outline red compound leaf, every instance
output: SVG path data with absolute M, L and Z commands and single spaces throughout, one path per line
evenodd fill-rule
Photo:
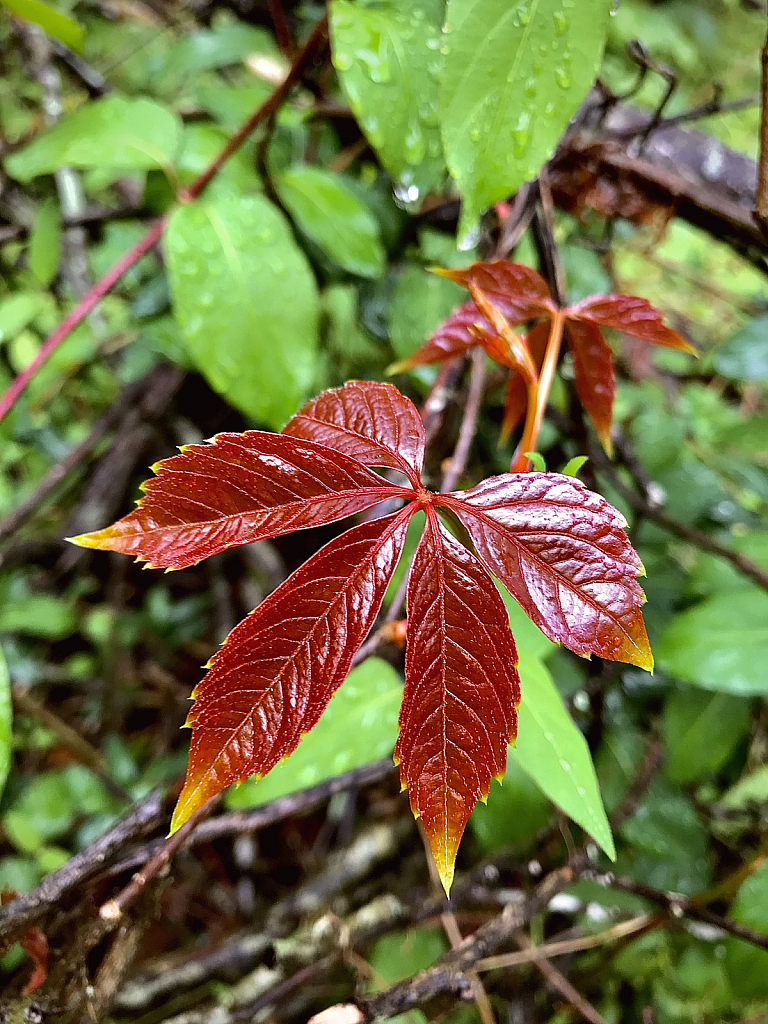
M 604 296 L 591 296 L 569 308 L 569 318 L 584 320 L 606 327 L 610 327 L 654 345 L 676 349 L 696 355 L 696 349 L 683 339 L 681 335 L 664 325 L 662 315 L 645 298 L 615 294 Z
M 475 488 L 449 496 L 441 495 L 438 500 L 450 506 L 467 530 L 480 557 L 547 637 L 586 657 L 593 653 L 607 659 L 624 661 L 651 670 L 653 661 L 641 612 L 644 595 L 635 578 L 645 572 L 626 535 L 624 517 L 603 498 L 589 490 L 577 479 L 559 474 L 506 474 L 485 480 Z
M 233 782 L 263 776 L 296 748 L 302 734 L 311 730 L 349 671 L 353 656 L 372 627 L 403 547 L 410 508 L 399 513 L 361 524 L 330 542 L 296 571 L 232 631 L 193 694 L 195 702 L 187 720 L 193 729 L 187 777 L 174 813 L 171 829 L 176 830 L 207 800 Z
M 383 500 L 403 493 L 353 458 L 316 443 L 253 430 L 242 434 L 219 434 L 208 444 L 186 446 L 181 454 L 154 465 L 156 478 L 143 485 L 145 493 L 136 510 L 107 529 L 70 539 L 80 546 L 118 551 L 147 562 L 150 568 L 184 568 L 229 547 L 335 521 L 364 510 Z
M 482 564 L 443 528 L 434 511 L 429 508 L 426 527 L 414 557 L 409 580 L 405 692 L 400 717 L 400 732 L 395 752 L 403 786 L 408 788 L 412 809 L 422 820 L 445 889 L 450 890 L 457 847 L 475 802 L 487 796 L 492 778 L 504 775 L 507 743 L 515 736 L 520 692 L 516 651 L 504 603 Z
M 405 473 L 417 484 L 424 457 L 425 439 L 422 421 L 415 406 L 392 385 L 365 381 L 350 381 L 340 388 L 324 392 L 305 406 L 283 429 L 282 434 L 319 442 L 357 460 L 367 466 L 388 467 Z
M 580 401 L 592 420 L 601 443 L 608 453 L 612 452 L 611 430 L 615 384 L 613 354 L 599 328 L 592 322 L 569 319 L 566 323 L 566 333 L 574 363 L 575 382 Z
M 405 359 L 392 365 L 388 370 L 389 373 L 400 373 L 418 366 L 444 361 L 464 354 L 478 344 L 478 333 L 494 333 L 492 326 L 479 310 L 474 302 L 470 301 L 463 304 L 447 317 L 422 347 Z

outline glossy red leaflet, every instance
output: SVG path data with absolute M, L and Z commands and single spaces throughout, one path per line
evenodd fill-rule
M 292 752 L 303 734 L 313 727 L 348 672 L 353 657 L 374 622 L 403 547 L 410 508 L 399 513 L 360 524 L 333 540 L 302 566 L 232 631 L 193 695 L 195 702 L 187 721 L 193 728 L 187 777 L 170 826 L 175 830 L 212 796 L 234 782 L 265 775 L 279 760 Z
M 407 358 L 392 365 L 387 372 L 398 373 L 422 365 L 438 362 L 442 362 L 463 354 L 477 345 L 479 332 L 494 333 L 493 327 L 479 310 L 474 302 L 470 301 L 461 305 L 448 316 L 433 333 L 425 344 Z
M 657 346 L 667 347 L 695 354 L 697 350 L 676 332 L 664 325 L 662 315 L 644 298 L 619 294 L 613 294 L 604 296 L 591 296 L 570 307 L 569 316 L 618 330 Z
M 549 316 L 554 309 L 554 305 L 549 288 L 541 275 L 529 267 L 506 260 L 498 260 L 487 262 L 480 262 L 461 270 L 443 270 L 435 271 L 468 289 L 482 312 L 491 319 L 487 306 L 492 306 L 502 314 L 512 326 L 543 316 Z
M 403 785 L 409 789 L 411 805 L 423 822 L 444 887 L 450 889 L 456 852 L 468 819 L 477 800 L 487 796 L 492 778 L 504 775 L 507 744 L 515 736 L 520 692 L 516 651 L 504 602 L 482 564 L 444 529 L 433 509 L 428 509 L 427 524 L 414 557 L 409 578 L 405 689 L 400 718 L 400 732 L 395 752 Z
M 118 551 L 147 562 L 151 568 L 184 568 L 231 546 L 339 520 L 402 492 L 345 453 L 332 452 L 317 443 L 253 430 L 242 434 L 219 434 L 208 444 L 186 446 L 180 455 L 164 460 L 153 467 L 158 476 L 144 485 L 145 494 L 135 511 L 106 529 L 72 538 L 80 546 Z
M 589 491 L 578 479 L 558 474 L 526 473 L 503 475 L 487 479 L 473 489 L 438 499 L 449 505 L 466 528 L 480 557 L 547 637 L 582 655 L 596 654 L 607 659 L 624 661 L 651 670 L 653 661 L 642 616 L 643 593 L 635 578 L 645 572 L 625 533 L 625 522 L 621 514 L 599 495 Z
M 309 403 L 285 425 L 282 434 L 317 441 L 369 466 L 385 466 L 403 472 L 416 482 L 423 464 L 425 439 L 422 421 L 415 406 L 392 385 L 373 382 L 350 381 L 340 388 L 324 392 Z
M 615 386 L 613 355 L 599 328 L 591 322 L 568 319 L 565 326 L 568 342 L 573 358 L 576 389 L 582 404 L 592 420 L 603 447 L 610 453 L 612 449 L 611 432 Z

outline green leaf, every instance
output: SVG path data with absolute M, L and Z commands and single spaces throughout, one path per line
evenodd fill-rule
M 495 583 L 509 614 L 510 622 L 510 627 L 513 633 L 518 652 L 524 651 L 530 657 L 539 660 L 545 660 L 549 654 L 558 649 L 558 645 L 549 640 L 525 613 L 521 607 L 498 580 L 494 579 Z
M 47 296 L 42 291 L 18 291 L 0 300 L 0 343 L 11 340 L 28 326 L 45 308 Z
M 61 253 L 61 220 L 58 204 L 54 198 L 43 200 L 38 210 L 33 229 L 30 236 L 27 254 L 29 269 L 45 288 L 51 284 L 57 274 Z
M 317 342 L 318 298 L 314 277 L 281 213 L 265 197 L 228 194 L 178 207 L 171 216 L 164 238 L 175 314 L 191 355 L 213 388 L 244 413 L 278 430 L 306 396 L 313 376 Z
M 39 25 L 49 35 L 58 40 L 71 49 L 81 52 L 85 39 L 85 33 L 82 27 L 72 18 L 37 0 L 0 0 L 2 4 L 13 14 L 35 24 Z
M 667 700 L 664 710 L 663 731 L 667 754 L 665 773 L 669 779 L 683 785 L 714 775 L 728 759 L 749 728 L 751 708 L 748 700 L 728 694 L 709 692 L 680 687 L 674 689 Z
M 506 845 L 520 843 L 533 837 L 552 817 L 552 808 L 550 802 L 533 780 L 514 760 L 510 759 L 502 786 L 493 783 L 486 803 L 479 802 L 473 810 L 469 820 L 469 826 L 483 854 L 488 854 Z
M 449 168 L 457 182 L 463 198 L 459 237 L 472 232 L 483 209 L 515 192 L 523 182 L 535 177 L 553 150 L 595 78 L 600 65 L 611 0 L 447 0 L 445 59 L 441 100 L 441 131 Z
M 208 167 L 223 149 L 229 138 L 226 133 L 214 125 L 202 123 L 184 125 L 183 144 L 175 166 L 179 181 L 184 185 L 188 185 Z M 255 170 L 252 151 L 249 146 L 243 145 L 231 155 L 206 189 L 206 200 L 224 192 L 239 193 L 261 190 L 261 181 Z
M 387 258 L 381 242 L 378 224 L 370 209 L 346 186 L 342 177 L 319 168 L 304 165 L 294 167 L 280 175 L 275 184 L 280 199 L 300 229 L 317 244 L 342 268 L 361 277 L 378 278 L 383 274 Z
M 70 602 L 56 596 L 42 593 L 33 594 L 7 601 L 0 611 L 0 633 L 7 632 L 42 637 L 53 640 L 66 638 L 75 630 L 76 620 Z
M 543 665 L 525 651 L 521 651 L 519 663 L 522 697 L 519 713 L 517 747 L 509 747 L 509 756 L 532 777 L 543 793 L 591 835 L 611 859 L 615 859 L 615 850 L 610 828 L 603 806 L 589 749 L 585 740 L 565 708 L 549 673 Z
M 198 72 L 226 66 L 240 62 L 250 55 L 256 53 L 267 53 L 284 63 L 275 44 L 274 39 L 265 29 L 252 26 L 240 21 L 219 21 L 210 29 L 202 29 L 185 36 L 171 48 L 162 65 L 162 74 L 169 76 L 190 76 Z
M 332 0 L 330 7 L 330 24 L 333 58 L 344 92 L 359 124 L 385 167 L 398 183 L 405 201 L 415 202 L 425 192 L 437 185 L 445 173 L 438 123 L 439 78 L 442 70 L 441 35 L 445 0 L 363 0 L 353 3 L 348 0 Z
M 725 964 L 733 992 L 741 998 L 752 999 L 768 996 L 768 953 L 736 938 L 727 938 Z M 735 921 L 768 935 L 768 863 L 753 873 L 740 887 L 729 915 Z
M 146 98 L 111 95 L 85 105 L 44 132 L 24 148 L 6 159 L 5 168 L 9 175 L 22 181 L 69 166 L 83 169 L 113 167 L 128 169 L 170 168 L 180 144 L 182 129 L 181 120 L 166 107 Z
M 373 944 L 367 959 L 377 976 L 377 980 L 385 986 L 393 985 L 432 965 L 448 949 L 443 929 L 433 928 L 416 928 L 394 932 L 382 936 Z
M 764 656 L 768 646 L 768 595 L 753 585 L 736 592 L 712 597 L 677 616 L 669 623 L 656 647 L 658 665 L 666 672 L 682 680 L 711 690 L 742 695 L 768 693 L 768 659 Z
M 392 754 L 397 736 L 397 725 L 402 693 L 402 680 L 389 664 L 378 658 L 369 658 L 351 672 L 334 697 L 315 728 L 303 738 L 293 754 L 261 780 L 251 779 L 227 793 L 227 804 L 232 807 L 252 807 L 312 786 L 334 776 Z
M 768 803 L 768 765 L 762 765 L 749 774 L 744 776 L 725 793 L 719 802 L 724 807 L 739 809 L 743 809 L 756 804 Z
M 561 471 L 562 474 L 569 476 L 576 477 L 581 469 L 588 460 L 588 456 L 580 455 L 574 457 L 568 461 Z
M 746 576 L 721 557 L 701 551 L 689 573 L 689 591 L 699 597 L 753 588 L 754 586 Z M 768 571 L 768 531 L 754 531 L 739 537 L 729 538 L 729 545 L 733 550 L 755 562 L 761 568 Z M 764 437 L 768 437 L 768 424 L 767 431 Z
M 13 712 L 12 707 L 10 678 L 2 648 L 0 646 L 0 795 L 1 795 L 7 778 L 11 762 L 12 742 L 12 722 Z
M 768 346 L 766 346 L 766 336 L 768 332 L 768 315 L 752 320 L 716 350 L 713 360 L 714 366 L 718 373 L 731 379 L 751 381 L 761 381 L 768 380 Z

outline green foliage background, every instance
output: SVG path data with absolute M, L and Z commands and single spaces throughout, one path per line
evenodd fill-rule
M 348 116 L 324 116 L 305 87 L 282 107 L 270 138 L 260 131 L 231 158 L 198 201 L 177 205 L 174 192 L 200 174 L 243 120 L 267 97 L 287 65 L 271 31 L 218 8 L 202 28 L 186 10 L 162 28 L 133 17 L 106 18 L 91 4 L 59 5 L 84 27 L 83 56 L 104 73 L 111 92 L 94 101 L 76 75 L 62 74 L 59 124 L 42 132 L 42 87 L 29 68 L 8 17 L 0 13 L 0 123 L 3 151 L 0 242 L 0 392 L 26 366 L 78 296 L 70 265 L 73 244 L 56 172 L 71 167 L 82 191 L 81 210 L 117 210 L 92 222 L 79 243 L 94 281 L 143 236 L 152 217 L 169 216 L 162 252 L 144 256 L 50 358 L 0 427 L 0 524 L 88 432 L 124 389 L 164 362 L 185 368 L 197 383 L 131 469 L 116 514 L 126 510 L 150 456 L 219 429 L 279 428 L 305 397 L 353 376 L 383 379 L 386 365 L 414 350 L 464 295 L 454 284 L 426 272 L 431 265 L 463 266 L 477 257 L 476 222 L 485 207 L 512 192 L 547 159 L 598 66 L 595 19 L 605 18 L 608 39 L 599 74 L 619 93 L 638 75 L 625 46 L 636 37 L 680 78 L 666 113 L 673 115 L 709 98 L 712 80 L 723 82 L 726 100 L 757 90 L 761 16 L 735 0 L 623 0 L 612 18 L 605 3 L 539 3 L 524 52 L 509 54 L 499 33 L 512 4 L 497 3 L 488 23 L 463 25 L 471 4 L 450 0 L 446 38 L 442 0 L 331 0 L 330 13 L 335 70 L 325 100 L 351 109 L 367 147 Z M 724 884 L 723 911 L 759 930 L 768 931 L 768 873 L 764 865 L 731 890 L 728 881 L 768 843 L 768 595 L 722 560 L 634 515 L 608 481 L 597 475 L 602 492 L 626 514 L 646 570 L 646 620 L 658 663 L 654 677 L 620 666 L 595 702 L 588 695 L 598 669 L 547 643 L 513 606 L 510 610 L 526 674 L 546 695 L 541 744 L 522 734 L 505 782 L 473 816 L 460 868 L 513 843 L 520 858 L 540 856 L 534 839 L 558 806 L 617 858 L 616 871 L 689 896 Z M 103 758 L 104 772 L 134 799 L 177 778 L 187 756 L 178 726 L 199 667 L 222 636 L 214 584 L 232 585 L 234 607 L 247 610 L 274 585 L 261 556 L 205 574 L 148 575 L 81 555 L 74 572 L 60 541 L 89 473 L 82 465 L 17 533 L 0 541 L 0 724 L 0 776 L 11 766 L 1 805 L 0 886 L 25 891 L 102 832 L 126 806 L 98 773 L 73 760 L 54 731 L 29 712 L 17 711 L 10 733 L 10 687 L 27 689 L 86 736 Z M 661 233 L 616 221 L 608 257 L 599 252 L 605 224 L 557 214 L 556 231 L 573 300 L 594 292 L 622 291 L 647 297 L 698 345 L 701 360 L 654 349 L 641 377 L 622 348 L 616 417 L 670 515 L 743 553 L 768 571 L 768 281 L 729 248 L 675 219 Z M 611 1022 L 651 1004 L 660 1023 L 748 1018 L 768 1008 L 768 955 L 734 939 L 682 929 L 654 931 L 607 958 L 583 953 L 580 972 L 600 978 L 598 1008 Z M 359 668 L 314 733 L 272 778 L 231 794 L 231 806 L 250 806 L 392 751 L 400 677 L 379 661 Z M 469 471 L 470 482 L 507 469 L 512 449 L 496 444 L 504 393 L 489 393 Z M 664 763 L 635 811 L 612 838 L 604 814 L 619 805 L 637 772 L 650 734 L 664 744 Z M 756 107 L 704 119 L 698 127 L 754 158 L 759 116 Z M 466 197 L 457 237 L 414 215 L 426 194 L 454 195 L 448 168 Z M 616 910 L 613 893 L 581 881 L 575 922 L 590 930 Z M 376 973 L 392 980 L 405 974 L 397 943 L 382 940 L 369 951 Z M 582 452 L 550 423 L 541 438 L 551 469 Z M 442 950 L 441 940 L 426 930 L 410 934 L 412 964 L 430 963 Z M 395 381 L 416 400 L 425 397 L 436 372 L 427 367 Z M 503 80 L 502 101 L 482 105 L 476 55 L 488 76 Z M 520 114 L 510 147 L 485 145 L 512 109 Z M 632 101 L 653 108 L 665 84 L 651 74 Z M 295 21 L 304 37 L 319 14 L 318 4 L 298 7 Z M 536 46 L 554 17 L 556 44 L 545 59 Z M 525 235 L 514 258 L 535 265 L 534 248 Z M 552 404 L 566 413 L 567 390 L 557 385 Z M 10 973 L 23 957 L 17 946 L 2 961 Z M 622 909 L 642 913 L 645 903 L 624 895 Z M 281 553 L 292 566 L 307 552 Z M 371 691 L 378 713 L 365 717 Z

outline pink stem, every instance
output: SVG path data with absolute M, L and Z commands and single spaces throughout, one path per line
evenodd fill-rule
M 83 298 L 50 335 L 43 344 L 30 364 L 18 374 L 0 401 L 0 422 L 5 417 L 26 385 L 58 346 L 112 287 L 126 271 L 144 255 L 161 237 L 164 227 L 164 221 L 160 218 L 150 230 Z

